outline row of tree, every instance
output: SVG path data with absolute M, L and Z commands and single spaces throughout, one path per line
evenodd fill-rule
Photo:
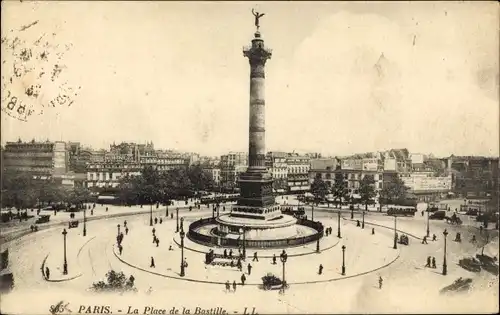
M 89 190 L 83 187 L 66 187 L 57 182 L 53 179 L 37 179 L 25 172 L 7 171 L 2 173 L 1 184 L 2 184 L 1 193 L 2 207 L 14 207 L 18 209 L 25 209 L 43 205 L 47 205 L 57 203 L 61 203 L 69 205 L 81 205 L 85 202 L 89 201 L 91 197 Z
M 314 197 L 314 201 L 318 204 L 323 201 L 325 201 L 329 204 L 329 199 L 326 197 L 330 194 L 333 194 L 333 201 L 336 207 L 343 204 L 346 201 L 353 203 L 354 199 L 349 192 L 348 187 L 348 181 L 344 178 L 344 174 L 340 172 L 335 172 L 334 181 L 333 185 L 330 185 L 322 179 L 321 175 L 319 172 L 311 185 L 311 192 Z M 380 192 L 379 196 L 380 210 L 383 203 L 387 204 L 400 203 L 405 199 L 408 189 L 399 177 L 395 177 L 390 181 L 384 184 Z M 367 208 L 369 204 L 373 203 L 377 193 L 375 189 L 375 180 L 373 175 L 367 174 L 360 180 L 359 184 L 358 192 L 360 196 L 359 201 Z
M 145 167 L 140 175 L 136 176 L 126 176 L 121 179 L 118 189 L 118 196 L 121 202 L 125 204 L 150 204 L 188 198 L 198 195 L 200 191 L 209 190 L 213 189 L 215 185 L 211 176 L 203 171 L 202 167 L 198 165 L 194 165 L 187 168 L 177 168 L 164 172 L 159 172 L 155 169 L 151 167 Z

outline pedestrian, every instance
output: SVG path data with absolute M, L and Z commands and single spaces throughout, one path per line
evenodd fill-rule
M 233 254 L 233 252 L 231 248 L 229 252 L 229 257 L 232 258 Z
M 372 235 L 376 234 L 375 233 L 375 231 L 373 227 L 372 229 Z
M 49 280 L 50 278 L 50 271 L 49 267 L 46 267 L 45 270 L 46 279 Z
M 126 235 L 128 235 L 128 231 L 129 231 L 128 227 L 126 227 L 125 230 Z
M 93 212 L 93 208 L 91 211 L 91 215 L 95 214 Z
M 432 257 L 432 268 L 434 269 L 438 268 L 436 266 L 436 261 L 435 257 Z
M 108 207 L 106 207 L 106 212 L 108 212 Z M 101 204 L 101 206 L 102 206 L 102 205 Z
M 422 240 L 422 244 L 428 244 L 427 241 L 427 236 L 424 236 Z
M 225 286 L 226 292 L 230 292 L 230 285 L 229 281 L 230 280 L 226 281 Z
M 156 243 L 156 237 L 157 236 L 153 235 L 153 243 L 152 241 L 153 244 Z
M 158 237 L 157 239 L 156 237 L 156 244 L 158 248 L 159 246 L 159 242 L 160 242 Z
M 257 261 L 258 263 L 258 259 L 257 252 L 254 252 L 253 260 L 251 261 Z
M 223 253 L 223 257 L 226 258 L 227 258 L 227 249 L 224 249 Z
M 473 235 L 471 241 L 472 243 L 476 243 L 476 237 L 477 236 Z
M 251 274 L 252 267 L 250 263 L 249 263 L 247 267 L 248 273 L 250 276 Z
M 436 241 L 437 239 L 437 238 L 436 234 L 433 234 L 433 238 L 432 241 Z
M 427 262 L 425 266 L 426 267 L 431 267 L 431 256 L 428 256 L 427 258 Z
M 321 263 L 319 266 L 318 274 L 321 275 L 323 270 L 323 267 Z
M 152 230 L 152 234 L 154 235 L 156 231 L 154 227 Z
M 173 213 L 170 214 L 171 219 L 173 219 Z
M 169 247 L 169 251 L 172 251 L 173 249 L 171 244 Z
M 122 245 L 118 245 L 119 253 L 121 257 L 123 249 Z
M 225 206 L 223 206 L 223 211 L 225 211 Z
M 383 280 L 381 276 L 379 276 L 379 289 L 382 289 Z
M 150 268 L 155 268 L 155 262 L 153 257 L 151 255 L 151 261 Z
M 360 227 L 360 222 L 361 221 L 357 220 L 357 225 L 355 226 Z
M 424 215 L 424 211 L 422 209 L 421 214 L 423 217 Z
M 242 285 L 245 285 L 246 277 L 244 273 L 242 273 L 241 280 Z
M 127 221 L 125 220 L 123 224 L 125 228 L 126 226 L 127 228 Z
M 232 283 L 233 288 L 233 292 L 236 292 L 236 288 L 237 286 L 236 281 L 233 281 L 233 285 Z
M 273 254 L 272 263 L 273 264 L 275 265 L 276 263 L 276 256 L 277 255 Z

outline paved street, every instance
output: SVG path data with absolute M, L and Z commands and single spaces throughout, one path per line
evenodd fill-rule
M 333 229 L 333 234 L 321 240 L 323 247 L 330 243 L 333 247 L 318 254 L 314 253 L 296 257 L 290 256 L 286 266 L 286 279 L 292 284 L 284 296 L 275 291 L 264 291 L 254 285 L 238 286 L 236 293 L 226 294 L 222 283 L 240 279 L 240 272 L 221 267 L 204 266 L 204 254 L 185 248 L 184 252 L 189 264 L 184 281 L 179 279 L 180 249 L 176 244 L 175 219 L 166 219 L 163 211 L 154 214 L 163 217 L 163 223 L 154 225 L 161 245 L 153 245 L 148 213 L 132 216 L 91 221 L 87 225 L 87 237 L 82 236 L 82 226 L 68 230 L 68 277 L 82 275 L 70 281 L 50 282 L 44 280 L 40 267 L 47 256 L 46 264 L 50 267 L 52 281 L 62 277 L 63 247 L 62 227 L 55 227 L 34 233 L 8 243 L 16 286 L 14 291 L 2 298 L 2 310 L 24 312 L 17 302 L 31 291 L 42 297 L 47 289 L 51 290 L 50 298 L 33 301 L 28 313 L 46 312 L 49 303 L 62 299 L 74 307 L 91 299 L 95 305 L 94 295 L 81 295 L 94 282 L 104 278 L 107 271 L 111 269 L 123 271 L 127 275 L 134 274 L 139 293 L 131 297 L 116 297 L 115 307 L 124 307 L 133 301 L 140 306 L 140 297 L 151 287 L 152 293 L 145 299 L 150 302 L 175 293 L 175 303 L 162 301 L 164 306 L 184 305 L 213 307 L 214 303 L 228 309 L 243 312 L 240 304 L 236 305 L 236 296 L 245 295 L 248 306 L 266 305 L 266 312 L 314 313 L 323 311 L 350 312 L 388 312 L 395 308 L 408 312 L 426 309 L 452 312 L 456 303 L 443 301 L 461 301 L 459 310 L 464 311 L 470 305 L 471 310 L 492 310 L 498 293 L 498 286 L 487 287 L 488 282 L 495 281 L 498 285 L 498 279 L 483 271 L 479 275 L 468 272 L 457 265 L 459 258 L 480 252 L 480 248 L 465 241 L 468 234 L 478 230 L 450 226 L 443 222 L 431 222 L 431 233 L 438 234 L 438 240 L 425 245 L 410 236 L 410 246 L 398 245 L 398 250 L 392 249 L 393 218 L 378 214 L 365 216 L 366 226 L 364 230 L 356 226 L 348 213 L 343 213 L 341 241 L 336 238 L 337 219 L 335 215 L 324 212 L 315 213 L 315 217 Z M 460 276 L 474 278 L 475 290 L 466 297 L 442 297 L 437 292 Z M 271 271 L 281 277 L 282 264 L 272 265 L 270 258 L 261 258 L 259 262 L 246 261 L 253 265 L 252 276 L 247 274 L 248 284 L 258 284 L 260 277 Z M 421 237 L 425 231 L 424 220 L 417 215 L 415 218 L 398 218 L 397 229 Z M 124 237 L 121 261 L 114 245 L 118 223 L 123 230 L 123 220 L 128 222 L 129 234 Z M 442 229 L 448 228 L 448 276 L 441 276 L 443 250 Z M 203 210 L 180 210 L 187 222 L 211 215 L 210 211 Z M 346 276 L 340 276 L 341 263 L 340 248 L 344 243 L 346 247 Z M 437 269 L 423 268 L 428 255 L 435 256 L 438 263 Z M 484 250 L 492 255 L 498 255 L 498 238 Z M 455 229 L 461 229 L 464 243 L 452 242 Z M 381 267 L 395 259 L 398 254 L 398 259 L 385 268 L 362 275 L 355 275 Z M 201 246 L 185 239 L 186 247 L 199 250 Z M 461 302 L 467 299 L 473 300 L 482 297 L 482 304 Z M 149 268 L 150 256 L 155 256 L 156 268 Z M 378 276 L 384 279 L 382 291 L 378 289 Z M 324 265 L 323 275 L 317 275 L 319 263 Z M 371 235 L 371 223 L 389 227 L 375 226 L 375 235 Z M 425 304 L 414 300 L 416 296 L 427 299 Z M 303 249 L 287 249 L 291 255 Z M 314 304 L 307 300 L 306 296 L 314 297 Z M 315 244 L 308 245 L 314 252 Z M 258 251 L 264 257 L 267 251 Z M 313 282 L 331 280 L 320 284 Z M 168 250 L 169 245 L 173 246 L 173 251 Z

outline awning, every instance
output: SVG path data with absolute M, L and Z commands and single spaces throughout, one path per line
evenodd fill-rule
M 98 198 L 96 199 L 101 200 L 114 200 L 117 198 L 113 196 L 98 196 Z

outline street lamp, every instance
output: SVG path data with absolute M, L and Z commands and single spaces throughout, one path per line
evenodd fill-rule
M 153 218 L 152 214 L 153 210 L 153 206 L 152 199 L 150 199 L 150 204 L 151 202 L 150 209 L 150 226 L 153 226 Z
M 312 212 L 311 217 L 311 221 L 314 221 L 314 205 L 312 205 L 311 208 Z
M 62 236 L 63 234 L 64 244 L 64 254 L 63 271 L 63 275 L 67 275 L 68 273 L 68 267 L 66 253 L 66 237 L 67 233 L 66 229 L 63 229 Z
M 338 214 L 338 230 L 337 237 L 340 238 L 341 238 L 341 229 L 340 224 L 341 214 L 339 209 Z
M 184 232 L 183 225 L 184 219 L 185 218 L 181 217 L 180 222 L 180 228 L 181 232 Z
M 396 220 L 397 218 L 395 214 L 394 219 L 394 242 L 393 249 L 397 249 L 397 237 L 396 222 L 397 222 Z
M 180 232 L 181 242 L 181 257 L 180 276 L 183 277 L 185 276 L 185 272 L 184 257 L 183 251 L 184 247 L 184 239 L 185 233 L 182 229 Z
M 342 270 L 341 274 L 344 275 L 345 275 L 345 251 L 346 247 L 344 244 L 342 247 Z
M 316 252 L 319 253 L 320 253 L 320 235 L 318 235 L 318 237 L 316 245 Z
M 365 215 L 365 210 L 363 210 L 362 215 L 362 229 L 364 229 L 365 223 L 365 219 L 364 221 Z
M 351 194 L 350 199 L 350 203 L 349 207 L 351 208 L 351 219 L 354 219 L 354 208 L 353 201 L 353 197 Z
M 429 224 L 430 212 L 428 208 L 427 211 L 427 225 L 426 236 L 429 237 L 430 237 L 430 233 Z
M 217 217 L 219 217 L 219 208 L 220 210 L 219 200 L 217 203 L 216 209 L 217 207 Z
M 176 233 L 179 232 L 179 209 L 177 206 L 176 211 Z
M 442 273 L 443 275 L 447 275 L 447 267 L 446 256 L 446 252 L 447 246 L 446 248 L 447 242 L 447 237 L 448 233 L 446 229 L 445 229 L 443 233 L 444 237 L 444 249 L 443 266 Z
M 287 254 L 284 249 L 283 251 L 280 255 L 280 259 L 282 263 L 283 267 L 283 274 L 282 279 L 283 277 L 282 285 L 283 291 L 285 288 L 285 266 L 287 259 Z
M 242 234 L 243 238 L 243 260 L 246 260 L 246 244 L 245 246 L 246 241 L 244 240 L 246 240 L 245 233 L 245 227 L 239 229 L 240 234 Z
M 87 233 L 85 232 L 87 232 L 86 229 L 86 210 L 87 208 L 85 204 L 84 209 L 84 213 L 83 228 L 83 236 L 85 237 Z

